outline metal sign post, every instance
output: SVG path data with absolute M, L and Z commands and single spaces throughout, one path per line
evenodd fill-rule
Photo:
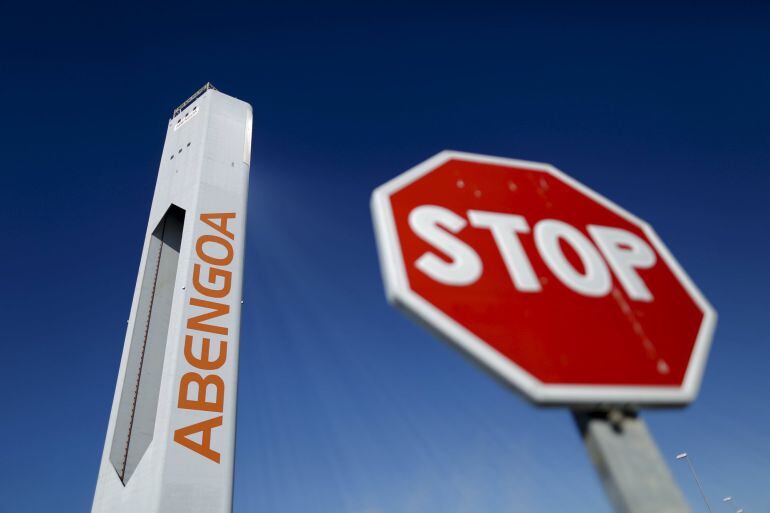
M 676 484 L 645 423 L 635 412 L 612 409 L 604 412 L 573 411 L 573 416 L 580 432 L 591 460 L 596 469 L 610 502 L 618 513 L 691 513 L 690 509 Z

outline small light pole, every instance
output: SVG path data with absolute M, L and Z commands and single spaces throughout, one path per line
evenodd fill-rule
M 727 496 L 723 498 L 723 502 L 728 503 L 732 503 L 732 506 L 735 507 L 735 513 L 743 513 L 744 510 L 741 508 L 737 508 L 734 503 L 732 496 Z
M 696 483 L 699 489 L 700 493 L 709 512 L 709 513 L 713 513 L 704 491 L 700 482 L 697 476 L 697 474 L 691 460 L 686 452 L 683 452 L 676 455 L 676 460 L 686 460 Z

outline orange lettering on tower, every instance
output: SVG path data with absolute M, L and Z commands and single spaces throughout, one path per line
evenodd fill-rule
M 214 229 L 218 234 L 200 234 L 195 242 L 195 253 L 200 262 L 194 262 L 192 272 L 192 286 L 201 297 L 189 297 L 188 305 L 205 309 L 188 316 L 186 324 L 187 330 L 228 336 L 227 316 L 230 312 L 229 296 L 232 283 L 232 271 L 224 267 L 230 265 L 235 255 L 232 242 L 236 239 L 234 233 L 228 229 L 228 222 L 236 217 L 236 213 L 205 213 L 200 215 L 201 222 Z M 183 374 L 179 383 L 177 407 L 181 409 L 220 413 L 224 412 L 225 392 L 225 380 L 216 373 L 204 374 L 190 371 Z M 220 454 L 211 447 L 212 430 L 223 424 L 223 415 L 178 429 L 174 433 L 174 441 L 216 463 L 220 463 Z M 211 353 L 211 338 L 200 336 L 200 357 L 193 353 L 194 335 L 186 333 L 183 351 L 186 363 L 200 371 L 216 371 L 226 364 L 228 341 L 219 339 L 218 353 L 214 359 Z M 213 386 L 214 396 L 212 401 L 207 401 L 207 393 Z M 189 437 L 201 433 L 201 444 Z M 224 302 L 212 301 L 202 297 L 221 300 Z
M 214 418 L 185 427 L 176 430 L 174 434 L 174 441 L 215 462 L 220 463 L 220 454 L 211 448 L 211 430 L 222 425 L 222 415 Z M 189 436 L 196 433 L 202 433 L 202 443 L 198 443 L 190 439 Z

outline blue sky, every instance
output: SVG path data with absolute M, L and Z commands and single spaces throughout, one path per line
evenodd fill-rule
M 731 494 L 745 511 L 770 511 L 769 305 L 770 153 L 770 5 L 759 3 L 636 3 L 508 5 L 390 4 L 167 4 L 121 10 L 107 5 L 8 6 L 0 23 L 2 115 L 3 298 L 0 379 L 5 405 L 0 430 L 4 447 L 0 477 L 0 513 L 82 512 L 90 506 L 166 123 L 174 107 L 206 81 L 253 104 L 255 117 L 241 352 L 235 497 L 235 512 L 318 513 L 561 511 L 606 512 L 610 510 L 567 411 L 533 409 L 384 302 L 368 207 L 371 189 L 444 148 L 551 162 L 651 223 L 721 315 L 700 397 L 689 409 L 643 413 L 694 511 L 705 511 L 690 475 L 673 455 L 686 449 L 693 457 L 715 511 L 729 511 L 720 498 Z

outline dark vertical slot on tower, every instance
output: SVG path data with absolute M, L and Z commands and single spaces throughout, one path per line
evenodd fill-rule
M 136 313 L 124 379 L 110 454 L 110 460 L 123 483 L 127 483 L 152 440 L 156 417 L 159 393 L 175 283 L 185 214 L 183 209 L 172 204 L 151 235 Z

